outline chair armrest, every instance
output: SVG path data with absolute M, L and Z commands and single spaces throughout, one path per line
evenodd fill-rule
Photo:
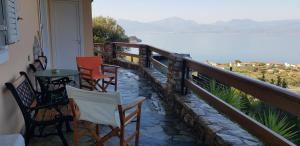
M 118 69 L 121 67 L 119 66 L 107 64 L 102 64 L 101 67 L 102 72 L 105 73 L 115 73 L 116 74 Z
M 134 101 L 128 104 L 118 105 L 118 108 L 120 117 L 121 127 L 124 126 L 125 126 L 131 122 L 135 119 L 137 118 L 138 124 L 140 120 L 141 108 L 141 106 L 144 101 L 147 98 L 143 97 L 139 97 Z M 135 110 L 131 111 L 129 111 L 128 110 L 132 109 L 135 108 Z M 127 110 L 128 112 L 126 112 Z
M 120 68 L 120 66 L 107 64 L 102 64 L 103 67 L 107 67 Z
M 122 110 L 122 112 L 126 111 L 135 107 L 142 104 L 144 102 L 146 98 L 144 97 L 138 97 L 138 98 L 133 101 L 133 102 L 126 104 L 119 105 L 119 106 Z

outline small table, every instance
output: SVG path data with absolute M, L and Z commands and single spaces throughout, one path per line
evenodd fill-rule
M 35 72 L 35 74 L 33 75 L 37 76 L 35 77 L 41 79 L 39 83 L 40 83 L 41 91 L 43 95 L 42 102 L 46 102 L 44 103 L 50 102 L 48 101 L 52 99 L 50 98 L 44 98 L 48 92 L 49 91 L 53 90 L 53 88 L 58 88 L 54 86 L 53 87 L 52 81 L 58 79 L 66 77 L 75 77 L 73 78 L 74 80 L 70 83 L 72 84 L 68 83 L 65 84 L 69 84 L 72 86 L 78 86 L 78 84 L 77 84 L 79 80 L 78 77 L 79 74 L 77 70 L 63 69 L 51 69 L 47 70 L 44 70 Z M 59 88 L 61 87 L 57 87 Z

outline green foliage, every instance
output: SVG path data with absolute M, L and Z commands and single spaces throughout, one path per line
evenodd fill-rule
M 249 115 L 253 114 L 255 115 L 256 113 L 260 113 L 260 111 L 263 111 L 264 106 L 263 102 L 262 102 L 256 98 L 253 97 L 249 95 L 246 95 L 244 92 L 242 95 L 243 105 L 244 103 L 244 108 L 242 109 L 241 110 L 245 113 Z
M 273 84 L 275 84 L 275 80 L 273 79 L 271 79 L 270 83 Z
M 240 60 L 235 60 L 235 63 L 242 63 L 242 61 Z
M 288 84 L 286 80 L 287 79 L 283 79 L 281 87 L 283 88 L 287 88 L 288 86 Z
M 108 17 L 104 17 L 101 16 L 93 18 L 93 37 L 94 43 L 98 43 L 115 42 L 128 42 L 129 40 L 128 36 L 125 35 L 125 30 L 119 25 L 117 23 L 115 19 Z
M 261 78 L 257 78 L 260 80 L 265 82 L 266 80 L 265 75 L 265 71 L 264 73 L 263 71 L 262 76 Z
M 299 135 L 298 137 L 299 131 L 297 130 L 297 126 L 294 122 L 289 115 L 276 108 L 262 102 L 256 98 L 253 97 L 237 90 L 237 89 L 225 86 L 220 84 L 214 80 L 212 80 L 207 87 L 206 87 L 209 92 L 218 97 L 224 101 L 228 103 L 234 107 L 242 111 L 259 122 L 263 124 L 270 129 L 286 138 L 294 143 L 299 142 Z M 280 81 L 284 83 L 284 80 Z
M 259 115 L 257 119 L 260 122 L 277 133 L 288 139 L 293 142 L 297 142 L 298 140 L 297 136 L 299 131 L 295 130 L 296 126 L 296 124 L 291 124 L 288 119 L 288 116 L 279 112 L 279 111 L 274 110 L 270 109 L 266 112 L 263 112 L 263 114 L 259 113 Z
M 238 93 L 239 91 L 233 88 L 228 87 L 224 87 L 218 84 L 216 84 L 218 83 L 214 80 L 210 82 L 208 89 L 208 91 L 221 99 L 226 102 L 238 109 L 243 109 L 246 103 L 245 101 L 244 103 L 242 99 L 241 101 L 241 96 L 239 96 L 240 94 Z
M 266 64 L 267 63 L 260 62 L 259 64 L 258 62 L 258 66 L 265 66 Z
M 280 76 L 277 76 L 277 81 L 276 85 L 279 86 L 281 86 L 282 83 L 281 78 Z

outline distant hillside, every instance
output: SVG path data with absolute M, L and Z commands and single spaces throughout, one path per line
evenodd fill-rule
M 282 33 L 295 34 L 300 35 L 300 20 L 289 20 L 267 21 L 255 21 L 247 19 L 237 19 L 229 21 L 223 22 L 225 21 L 221 21 L 211 24 L 198 24 L 197 22 L 176 17 L 172 17 L 161 20 L 150 22 L 144 23 L 146 22 L 141 22 L 121 19 L 117 21 L 129 34 L 139 32 L 151 32 L 155 33 L 157 32 L 162 33 L 160 32 L 177 33 L 199 33 L 203 32 L 214 33 Z

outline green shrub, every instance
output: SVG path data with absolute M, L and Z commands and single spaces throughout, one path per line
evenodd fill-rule
M 241 97 L 238 90 L 235 89 L 230 87 L 227 88 L 217 84 L 218 83 L 214 80 L 210 82 L 208 89 L 209 92 L 218 97 L 224 101 L 228 103 L 238 109 L 240 109 L 244 108 L 245 104 L 241 99 Z
M 256 120 L 263 124 L 267 127 L 271 129 L 277 133 L 288 139 L 293 142 L 297 142 L 299 140 L 297 136 L 298 136 L 299 131 L 294 129 L 296 129 L 296 124 L 293 123 L 293 124 L 288 120 L 288 116 L 287 115 L 275 110 L 270 109 L 266 112 L 260 113 L 259 112 L 258 117 Z

